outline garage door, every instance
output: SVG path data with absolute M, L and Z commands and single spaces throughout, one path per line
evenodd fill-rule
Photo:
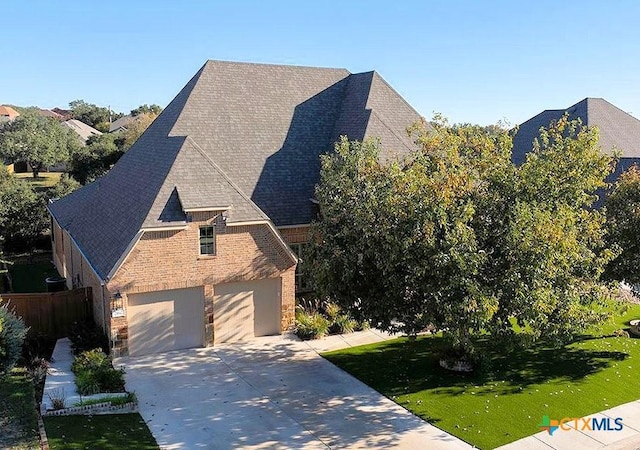
M 129 332 L 128 344 L 129 348 L 129 354 L 133 356 L 179 349 L 203 346 L 204 340 L 204 304 L 203 287 L 197 288 L 170 290 L 139 294 L 133 294 L 128 297 L 128 309 L 127 313 Z
M 257 336 L 280 334 L 280 325 L 281 307 L 280 294 L 281 278 L 261 280 L 223 284 L 214 286 L 214 343 L 232 342 L 244 340 Z

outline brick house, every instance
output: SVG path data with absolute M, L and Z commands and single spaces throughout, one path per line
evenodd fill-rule
M 115 355 L 136 355 L 234 341 L 256 336 L 281 333 L 293 324 L 296 291 L 305 290 L 303 255 L 309 226 L 317 211 L 313 190 L 319 178 L 320 155 L 330 151 L 341 134 L 358 141 L 370 136 L 379 137 L 388 155 L 407 153 L 413 146 L 404 129 L 420 117 L 376 72 L 353 74 L 343 69 L 318 68 L 208 61 L 106 176 L 49 205 L 55 265 L 71 286 L 92 286 L 95 320 L 110 334 Z

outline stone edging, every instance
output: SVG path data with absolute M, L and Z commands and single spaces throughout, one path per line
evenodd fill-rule
M 103 403 L 74 407 L 70 407 L 57 410 L 48 410 L 42 414 L 45 416 L 56 416 L 79 415 L 108 414 L 114 414 L 124 412 L 137 412 L 136 402 L 130 402 L 120 405 L 113 405 L 109 402 L 103 402 Z

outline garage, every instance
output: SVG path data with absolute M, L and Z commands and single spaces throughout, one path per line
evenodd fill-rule
M 257 336 L 280 334 L 281 314 L 281 278 L 268 279 L 221 284 L 214 287 L 214 343 L 237 342 Z
M 129 295 L 127 316 L 128 322 L 128 340 L 129 354 L 133 356 L 162 352 L 173 350 L 204 346 L 204 294 L 202 286 L 197 288 L 168 290 Z

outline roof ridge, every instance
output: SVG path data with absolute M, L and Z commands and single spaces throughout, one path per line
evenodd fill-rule
M 398 135 L 386 122 L 381 114 L 378 114 L 376 110 L 374 108 L 370 108 L 371 114 L 378 118 L 385 128 L 387 128 L 401 143 L 407 150 L 411 151 L 415 150 L 410 147 L 410 146 L 405 143 L 403 138 Z M 369 127 L 370 121 L 368 121 L 367 126 L 367 130 Z M 365 133 L 366 135 L 366 130 Z
M 238 61 L 226 60 L 208 59 L 205 64 L 206 66 L 210 63 L 217 63 L 228 64 L 257 66 L 270 67 L 278 67 L 304 69 L 315 69 L 331 71 L 344 71 L 351 76 L 351 73 L 348 69 L 344 68 L 327 67 L 317 66 L 309 66 L 294 64 L 287 64 L 265 63 L 256 62 Z
M 211 165 L 229 184 L 243 199 L 247 200 L 252 207 L 264 218 L 267 220 L 270 220 L 268 216 L 252 201 L 214 161 L 197 143 L 191 136 L 187 135 L 185 142 L 189 142 Z
M 382 77 L 377 71 L 373 70 L 373 76 L 372 80 L 376 78 L 376 77 L 384 83 L 397 97 L 401 99 L 402 102 L 412 110 L 420 117 L 423 117 L 407 100 Z M 372 85 L 373 87 L 373 82 Z

